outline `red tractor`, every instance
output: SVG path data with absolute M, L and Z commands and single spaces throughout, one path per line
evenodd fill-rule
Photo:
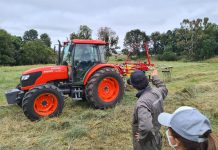
M 31 69 L 24 72 L 23 73 L 20 79 L 20 83 L 17 87 L 6 92 L 6 96 L 8 104 L 17 104 L 22 107 L 25 115 L 32 121 L 37 120 L 44 116 L 53 117 L 59 115 L 62 111 L 64 103 L 64 95 L 67 95 L 74 100 L 86 100 L 96 108 L 102 109 L 114 106 L 122 100 L 124 92 L 124 84 L 122 76 L 125 76 L 128 71 L 128 69 L 119 65 L 111 64 L 106 64 L 106 42 L 98 40 L 80 40 L 76 39 L 70 42 L 65 42 L 61 53 L 59 45 L 59 59 L 60 65 L 52 66 L 48 66 Z M 145 71 L 149 69 L 145 64 L 141 66 Z
M 23 73 L 20 79 L 20 83 L 15 90 L 13 89 L 6 92 L 6 97 L 9 104 L 16 103 L 23 108 L 24 113 L 29 119 L 34 121 L 46 116 L 53 117 L 61 113 L 64 105 L 64 98 L 63 94 L 68 95 L 74 100 L 80 100 L 85 99 L 89 102 L 96 108 L 102 109 L 115 106 L 123 98 L 124 90 L 124 85 L 122 77 L 119 71 L 119 67 L 113 64 L 106 64 L 106 42 L 98 40 L 74 40 L 71 42 L 66 42 L 63 47 L 62 56 L 60 65 L 56 66 L 47 66 L 28 70 Z

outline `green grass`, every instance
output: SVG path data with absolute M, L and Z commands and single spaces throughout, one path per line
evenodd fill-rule
M 66 98 L 63 112 L 58 118 L 46 118 L 37 122 L 32 122 L 27 119 L 20 108 L 15 105 L 7 105 L 4 95 L 5 91 L 16 86 L 19 81 L 20 74 L 24 71 L 31 68 L 41 66 L 39 65 L 35 66 L 4 67 L 0 67 L 0 139 L 0 149 L 72 149 L 122 149 L 132 149 L 131 132 L 131 124 L 132 114 L 136 100 L 135 95 L 136 91 L 128 86 L 122 103 L 111 109 L 103 110 L 96 110 L 90 107 L 87 103 L 82 101 L 78 102 L 73 102 L 70 98 Z M 160 69 L 165 66 L 173 66 L 172 81 L 166 83 L 170 93 L 164 103 L 165 111 L 173 112 L 178 106 L 187 105 L 197 107 L 201 111 L 210 119 L 214 131 L 217 135 L 218 123 L 218 62 L 210 61 L 198 63 L 170 62 L 153 61 Z M 166 141 L 164 140 L 164 149 L 166 150 L 170 149 L 167 145 Z M 159 72 L 160 77 L 163 78 L 162 72 Z M 161 130 L 164 134 L 164 129 Z

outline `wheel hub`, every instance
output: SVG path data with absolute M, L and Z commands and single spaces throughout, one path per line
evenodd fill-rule
M 105 86 L 104 89 L 105 92 L 109 92 L 109 87 Z
M 42 103 L 43 106 L 46 106 L 47 105 L 47 101 L 45 100 L 43 100 Z
M 56 108 L 57 110 L 58 104 L 58 100 L 56 96 L 54 94 L 50 93 L 44 93 L 42 94 L 41 94 L 35 99 L 34 104 L 34 111 L 41 116 L 48 116 L 55 112 Z
M 115 78 L 111 77 L 107 77 L 105 78 L 99 83 L 98 90 L 98 94 L 102 101 L 107 102 L 111 102 L 115 100 L 116 100 L 117 97 L 119 93 L 119 86 L 118 82 Z

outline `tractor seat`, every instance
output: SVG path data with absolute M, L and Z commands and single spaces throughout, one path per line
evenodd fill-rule
M 80 62 L 80 63 L 79 67 L 80 65 L 80 69 L 84 69 L 89 68 L 92 64 L 92 62 L 90 61 L 84 61 Z

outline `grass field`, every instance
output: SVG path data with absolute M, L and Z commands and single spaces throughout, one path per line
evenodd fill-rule
M 66 98 L 63 113 L 57 118 L 46 118 L 37 122 L 32 122 L 27 119 L 20 108 L 15 105 L 7 105 L 5 100 L 4 93 L 6 90 L 14 87 L 18 84 L 20 75 L 23 71 L 37 66 L 20 66 L 18 67 L 0 67 L 0 145 L 0 149 L 51 149 L 79 149 L 105 149 L 112 150 L 116 149 L 121 150 L 125 150 L 132 149 L 131 132 L 131 121 L 134 105 L 136 101 L 135 95 L 136 91 L 128 87 L 122 102 L 113 109 L 103 110 L 96 110 L 89 107 L 86 102 L 73 102 L 70 98 Z M 165 101 L 165 111 L 173 112 L 178 106 L 187 105 L 195 107 L 202 111 L 211 121 L 214 132 L 218 135 L 218 66 L 218 62 L 215 58 L 206 62 L 193 63 L 175 62 L 162 62 L 154 61 L 159 66 L 173 66 L 172 81 L 166 83 L 170 93 Z M 164 150 L 170 149 L 164 140 Z M 161 78 L 163 78 L 162 73 L 159 72 Z M 164 134 L 164 129 L 161 130 Z

